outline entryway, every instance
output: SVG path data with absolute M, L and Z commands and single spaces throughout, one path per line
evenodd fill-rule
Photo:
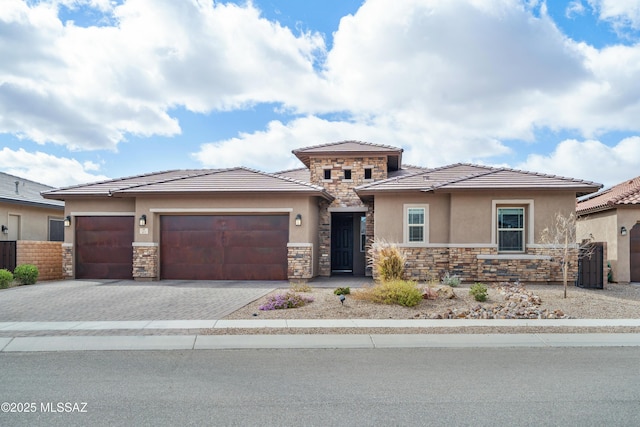
M 640 282 L 640 223 L 638 223 L 633 227 L 632 227 L 629 233 L 630 259 L 629 258 L 630 275 L 630 282 Z
M 363 239 L 361 237 L 365 232 L 365 216 L 363 212 L 336 213 L 332 213 L 331 220 L 331 275 L 338 275 L 365 276 L 365 249 L 362 243 Z

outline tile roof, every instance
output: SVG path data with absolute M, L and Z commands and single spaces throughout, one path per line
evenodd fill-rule
M 53 189 L 54 187 L 49 186 L 12 175 L 6 173 L 0 172 L 0 202 L 4 202 L 57 209 L 63 209 L 65 203 L 55 200 L 48 200 L 42 197 L 41 192 Z
M 341 141 L 336 142 L 312 146 L 293 150 L 292 153 L 309 168 L 310 164 L 310 157 L 316 155 L 322 155 L 349 154 L 353 156 L 364 155 L 383 155 L 387 156 L 390 169 L 399 169 L 403 149 L 396 147 L 359 141 Z
M 360 186 L 356 188 L 357 194 L 368 195 L 383 191 L 446 191 L 489 189 L 520 190 L 575 190 L 578 195 L 588 194 L 601 188 L 600 184 L 582 180 L 504 168 L 496 168 L 479 165 L 459 163 L 438 168 L 424 170 L 400 177 L 393 177 L 386 180 Z
M 169 171 L 118 179 L 96 183 L 53 190 L 45 193 L 45 197 L 60 199 L 70 196 L 132 196 L 146 194 L 185 194 L 248 193 L 255 192 L 313 194 L 330 200 L 334 198 L 328 194 L 324 188 L 289 178 L 241 167 L 227 169 L 181 170 Z
M 616 207 L 633 205 L 640 206 L 640 176 L 635 178 L 625 181 L 581 200 L 577 204 L 576 210 L 579 215 L 616 208 Z

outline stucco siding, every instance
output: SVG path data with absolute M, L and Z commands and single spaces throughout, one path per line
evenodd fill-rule
M 49 218 L 63 219 L 63 209 L 53 209 L 39 208 L 9 203 L 2 203 L 0 206 L 0 224 L 13 227 L 13 221 L 10 225 L 10 216 L 15 219 L 18 218 L 18 224 L 19 230 L 10 230 L 8 234 L 0 233 L 0 240 L 16 240 L 45 241 L 49 241 Z

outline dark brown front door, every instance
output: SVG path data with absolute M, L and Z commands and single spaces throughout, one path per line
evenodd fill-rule
M 193 280 L 287 280 L 287 248 L 289 229 L 289 215 L 191 215 L 189 216 L 161 216 L 161 278 L 166 279 Z
M 332 217 L 331 251 L 332 257 L 332 263 L 331 265 L 332 273 L 353 273 L 353 214 L 334 214 Z
M 629 233 L 630 241 L 630 282 L 640 282 L 640 223 L 633 226 Z
M 76 217 L 75 222 L 76 269 L 75 277 L 79 279 L 132 279 L 133 271 L 133 251 L 132 244 L 134 237 L 134 217 L 110 217 Z

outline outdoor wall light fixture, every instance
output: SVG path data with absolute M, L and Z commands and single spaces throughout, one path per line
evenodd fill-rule
M 146 226 L 147 222 L 147 218 L 145 214 L 143 214 L 139 219 L 139 225 L 142 226 Z
M 64 227 L 70 227 L 71 223 L 71 218 L 70 216 L 66 216 L 64 220 Z
M 301 214 L 297 214 L 295 218 L 295 225 L 297 226 L 301 226 L 302 222 L 302 218 Z
M 627 234 L 627 230 L 625 226 L 622 226 L 620 230 L 620 234 L 623 236 L 626 236 Z
M 4 225 L 2 225 L 1 228 L 2 233 L 4 234 L 8 234 L 8 227 Z

